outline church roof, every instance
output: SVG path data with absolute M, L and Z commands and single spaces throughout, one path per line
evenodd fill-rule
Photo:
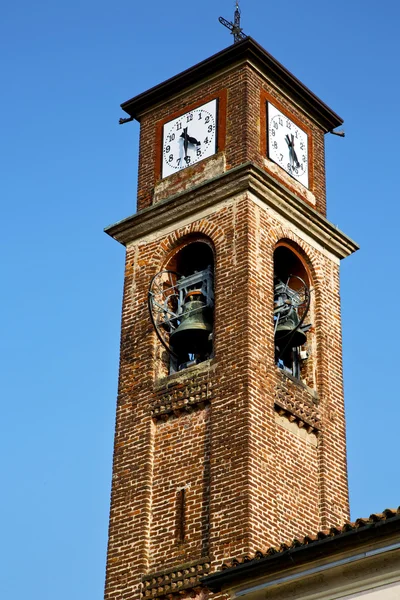
M 121 108 L 133 118 L 139 121 L 142 113 L 160 102 L 165 100 L 188 87 L 233 65 L 247 60 L 263 72 L 268 79 L 291 97 L 328 132 L 342 124 L 343 120 L 299 80 L 251 37 L 247 37 L 240 42 L 234 44 L 186 70 L 121 104 Z
M 314 535 L 292 540 L 277 547 L 271 547 L 263 551 L 257 551 L 254 555 L 233 559 L 223 564 L 221 571 L 203 578 L 202 582 L 213 592 L 218 592 L 224 587 L 242 579 L 263 575 L 276 570 L 324 557 L 336 551 L 344 551 L 364 542 L 378 539 L 382 536 L 400 532 L 400 507 L 396 509 L 387 509 L 380 513 L 371 514 L 368 518 L 361 518 L 346 524 L 340 528 L 333 527 L 329 530 L 321 531 Z

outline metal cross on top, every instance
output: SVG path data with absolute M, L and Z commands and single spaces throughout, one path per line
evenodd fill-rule
M 247 37 L 243 32 L 240 26 L 240 18 L 241 12 L 239 6 L 239 1 L 237 0 L 236 1 L 234 16 L 234 23 L 228 21 L 222 17 L 219 17 L 219 22 L 229 29 L 234 37 L 234 43 L 240 42 L 242 40 Z

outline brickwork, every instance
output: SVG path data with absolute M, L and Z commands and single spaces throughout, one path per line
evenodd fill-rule
M 243 194 L 198 221 L 194 215 L 189 223 L 168 234 L 164 233 L 128 246 L 127 251 L 122 323 L 120 378 L 117 413 L 106 598 L 137 598 L 144 591 L 142 578 L 165 568 L 177 568 L 182 564 L 209 556 L 212 570 L 219 567 L 222 562 L 327 526 L 341 524 L 348 515 L 341 356 L 339 289 L 337 260 L 291 231 L 284 219 L 257 206 L 250 194 Z M 167 378 L 158 379 L 159 347 L 147 313 L 147 290 L 151 278 L 171 256 L 185 237 L 194 233 L 207 236 L 215 248 L 215 359 Z M 317 341 L 315 361 L 316 379 L 314 392 L 282 379 L 282 373 L 274 364 L 272 309 L 273 255 L 276 244 L 281 239 L 296 243 L 308 258 L 315 297 L 314 315 Z M 281 426 L 276 420 L 276 408 L 286 400 L 286 414 L 297 416 L 296 427 L 304 427 L 300 421 L 318 426 L 315 446 Z M 179 544 L 176 535 L 176 492 L 184 486 L 187 491 L 187 540 Z M 186 410 L 193 398 L 196 408 Z
M 300 536 L 302 531 L 306 534 L 311 534 L 319 530 L 320 524 L 318 488 L 318 448 L 308 442 L 307 438 L 301 439 L 281 426 L 276 425 L 276 476 L 279 483 L 275 500 L 276 504 L 276 514 L 275 514 L 277 529 L 282 532 L 280 540 L 283 543 Z M 290 522 L 290 529 L 298 533 L 293 537 L 287 527 Z
M 269 82 L 251 64 L 245 63 L 203 82 L 183 95 L 178 96 L 147 112 L 141 119 L 138 188 L 138 210 L 144 208 L 159 200 L 197 184 L 215 174 L 231 169 L 246 162 L 251 161 L 270 172 L 288 188 L 314 206 L 322 214 L 326 214 L 324 141 L 323 132 L 306 113 Z M 219 136 L 219 148 L 221 156 L 211 157 L 165 179 L 160 181 L 161 149 L 161 125 L 173 115 L 184 113 L 191 107 L 204 103 L 213 97 L 218 97 L 222 108 L 219 112 L 219 128 L 223 132 Z M 266 129 L 266 103 L 269 98 L 290 117 L 301 124 L 309 133 L 310 149 L 310 192 L 267 158 Z
M 300 101 L 293 101 L 247 60 L 235 63 L 147 109 L 141 115 L 138 195 L 139 214 L 134 236 L 129 238 L 131 221 L 122 230 L 127 247 L 121 330 L 121 344 L 106 585 L 106 600 L 129 600 L 155 597 L 208 599 L 199 582 L 201 574 L 218 569 L 224 562 L 332 526 L 339 526 L 349 517 L 341 356 L 341 335 L 338 257 L 344 236 L 330 246 L 331 237 L 340 236 L 320 217 L 326 213 L 323 131 Z M 152 277 L 167 265 L 173 265 L 175 253 L 193 238 L 206 241 L 214 251 L 215 298 L 213 343 L 214 358 L 168 377 L 166 353 L 152 327 L 147 308 L 148 289 Z M 312 288 L 311 317 L 313 328 L 308 332 L 307 350 L 311 353 L 299 381 L 289 377 L 275 366 L 273 309 L 274 249 L 282 241 L 302 257 Z M 160 181 L 162 123 L 215 97 L 219 99 L 218 154 Z M 306 189 L 266 158 L 266 101 L 271 101 L 308 132 L 310 148 L 310 191 Z M 192 188 L 191 201 L 180 214 L 179 195 Z M 244 163 L 250 163 L 254 174 L 240 178 Z M 149 228 L 148 214 L 159 219 Z
M 152 521 L 150 533 L 150 571 L 156 571 L 171 566 L 198 559 L 207 555 L 209 549 L 208 538 L 209 533 L 210 447 L 210 408 L 198 412 L 171 419 L 166 422 L 158 422 L 157 427 L 154 454 L 154 464 L 152 494 Z M 177 535 L 177 511 L 176 507 L 177 491 L 185 487 L 185 506 L 186 512 L 185 527 L 186 533 L 182 542 Z

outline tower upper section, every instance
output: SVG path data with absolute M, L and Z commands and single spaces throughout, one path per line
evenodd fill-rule
M 141 124 L 138 190 L 138 211 L 186 189 L 192 188 L 214 178 L 219 177 L 244 164 L 251 163 L 275 178 L 277 182 L 324 216 L 326 212 L 324 134 L 342 124 L 342 119 L 265 50 L 250 37 L 218 53 L 204 61 L 122 104 L 122 109 Z

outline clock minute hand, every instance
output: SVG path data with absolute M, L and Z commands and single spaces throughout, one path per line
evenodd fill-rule
M 187 159 L 187 155 L 188 145 L 189 139 L 187 131 L 187 127 L 185 127 L 181 135 L 184 141 L 184 148 L 185 156 L 185 160 Z

